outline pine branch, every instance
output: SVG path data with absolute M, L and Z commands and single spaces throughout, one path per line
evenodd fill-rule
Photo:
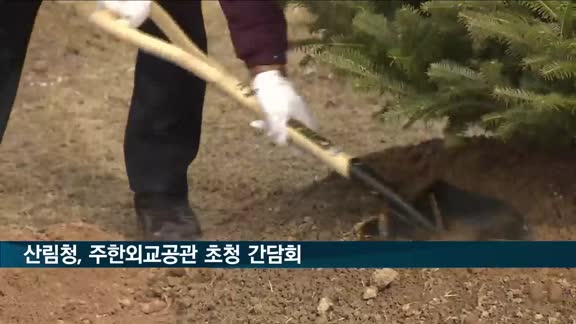
M 548 24 L 526 20 L 528 18 L 504 12 L 487 14 L 468 11 L 462 11 L 458 16 L 466 25 L 471 37 L 477 42 L 485 41 L 488 39 L 495 39 L 507 45 L 513 51 L 522 55 L 531 55 L 536 52 L 540 51 L 547 46 L 545 45 L 560 38 Z
M 509 105 L 513 104 L 520 105 L 528 105 L 537 111 L 558 110 L 568 110 L 576 112 L 576 96 L 566 96 L 558 93 L 540 94 L 530 91 L 519 89 L 496 87 L 493 92 L 495 98 L 504 102 Z
M 352 27 L 357 31 L 365 34 L 371 37 L 385 47 L 391 46 L 394 43 L 397 36 L 394 32 L 390 30 L 388 20 L 384 16 L 376 14 L 370 13 L 369 11 L 363 10 L 357 14 L 352 22 Z
M 499 1 L 435 0 L 426 1 L 419 6 L 400 5 L 403 1 L 355 0 L 326 0 L 322 1 L 302 1 L 319 18 L 311 25 L 314 30 L 326 29 L 326 37 L 319 40 L 303 40 L 294 47 L 308 53 L 319 62 L 329 65 L 349 78 L 364 91 L 386 91 L 399 96 L 399 105 L 390 111 L 400 112 L 409 118 L 405 128 L 417 121 L 427 121 L 447 118 L 451 129 L 459 131 L 477 123 L 501 139 L 524 138 L 561 142 L 576 138 L 576 43 L 574 39 L 573 7 L 571 1 L 535 1 L 503 0 Z
M 433 81 L 440 82 L 446 82 L 453 83 L 465 81 L 470 81 L 483 84 L 485 81 L 484 76 L 480 73 L 469 68 L 461 65 L 446 61 L 443 61 L 438 63 L 432 63 L 429 68 L 427 74 Z
M 316 55 L 322 52 L 331 48 L 337 47 L 350 48 L 366 48 L 366 44 L 362 44 L 362 43 L 358 41 L 354 41 L 350 36 L 340 34 L 336 35 L 329 36 L 325 38 L 309 38 L 297 40 L 292 40 L 290 43 L 290 50 L 302 51 L 310 55 Z
M 495 112 L 483 115 L 480 120 L 480 122 L 483 126 L 486 129 L 493 132 L 496 132 L 506 121 L 505 117 L 502 112 L 498 111 L 500 112 Z
M 507 87 L 495 87 L 492 93 L 495 98 L 496 99 L 503 102 L 508 106 L 511 106 L 517 104 L 523 104 L 527 102 L 535 101 L 538 95 L 534 92 L 528 91 L 522 89 L 518 89 Z
M 442 0 L 430 0 L 425 2 L 421 5 L 421 9 L 426 12 L 430 13 L 435 11 L 440 12 L 441 10 L 452 9 L 454 8 L 459 10 L 468 9 L 472 9 L 480 11 L 490 11 L 499 10 L 503 9 L 507 7 L 507 1 L 495 0 L 488 1 L 484 0 L 454 0 L 450 1 Z
M 525 6 L 537 13 L 543 17 L 552 21 L 558 21 L 561 16 L 561 8 L 560 10 L 561 1 L 532 0 L 528 1 L 519 1 L 520 4 Z
M 554 61 L 548 63 L 541 68 L 539 72 L 546 80 L 559 80 L 576 79 L 576 61 Z
M 361 52 L 357 50 L 348 48 L 335 48 L 330 51 L 325 51 L 314 57 L 318 60 L 339 70 L 363 79 L 371 80 L 374 84 L 378 84 L 379 86 L 395 93 L 403 94 L 407 93 L 406 86 L 403 82 L 395 80 L 387 75 L 367 57 Z
M 530 70 L 539 70 L 549 62 L 551 58 L 548 55 L 545 54 L 541 55 L 536 55 L 525 57 L 522 59 L 522 63 L 521 63 L 525 69 Z

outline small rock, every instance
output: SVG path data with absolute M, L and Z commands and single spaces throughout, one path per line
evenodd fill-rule
M 119 304 L 120 304 L 122 308 L 127 308 L 131 306 L 132 305 L 132 301 L 128 298 L 123 298 L 119 300 Z
M 558 279 L 558 284 L 563 287 L 566 288 L 571 288 L 571 284 L 565 279 L 560 279 L 559 281 Z
M 135 290 L 131 288 L 126 287 L 122 289 L 122 292 L 126 295 L 131 295 L 135 294 Z
M 563 296 L 563 290 L 561 286 L 557 283 L 552 283 L 549 285 L 548 292 L 549 296 L 548 297 L 550 302 L 558 302 L 562 300 Z
M 377 295 L 377 288 L 371 286 L 366 288 L 363 294 L 363 299 L 366 300 L 375 298 Z
M 177 287 L 181 286 L 182 278 L 180 277 L 167 277 L 166 280 L 166 285 L 169 287 Z
M 529 286 L 529 292 L 530 298 L 534 301 L 539 301 L 543 299 L 544 297 L 544 286 L 539 282 L 531 282 Z
M 186 269 L 182 268 L 170 268 L 166 270 L 166 275 L 172 277 L 183 277 L 185 274 L 186 276 Z
M 149 303 L 145 303 L 141 304 L 141 311 L 146 314 L 149 314 L 157 312 L 163 309 L 165 306 L 164 302 L 163 302 L 159 300 L 155 300 Z
M 535 314 L 534 318 L 537 320 L 539 320 L 543 319 L 544 316 L 543 315 L 538 313 L 539 314 Z
M 378 269 L 373 272 L 371 279 L 372 284 L 377 288 L 379 289 L 383 289 L 390 285 L 390 283 L 397 279 L 398 275 L 398 272 L 392 269 Z
M 149 303 L 144 303 L 140 305 L 140 309 L 144 314 L 148 314 L 151 313 L 151 308 Z
M 329 298 L 325 297 L 323 297 L 322 299 L 321 297 L 319 304 L 317 308 L 318 313 L 322 315 L 323 314 L 324 314 L 333 307 L 333 303 Z

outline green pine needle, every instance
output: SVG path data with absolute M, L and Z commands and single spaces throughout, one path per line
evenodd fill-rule
M 567 143 L 576 140 L 576 45 L 573 1 L 537 1 L 503 0 L 499 1 L 433 0 L 426 1 L 418 8 L 401 1 L 380 1 L 326 0 L 322 1 L 300 1 L 318 17 L 309 27 L 314 31 L 325 30 L 325 38 L 293 42 L 293 48 L 304 52 L 316 61 L 334 68 L 364 91 L 388 92 L 398 97 L 398 104 L 383 115 L 400 113 L 408 118 L 407 127 L 418 121 L 448 120 L 448 127 L 453 131 L 462 132 L 472 125 L 479 125 L 502 140 L 523 139 L 544 143 Z

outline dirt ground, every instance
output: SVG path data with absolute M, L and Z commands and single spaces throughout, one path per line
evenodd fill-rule
M 398 277 L 385 289 L 370 297 L 365 294 L 375 270 L 212 270 L 104 269 L 32 270 L 13 269 L 0 271 L 0 323 L 11 323 L 283 323 L 576 323 L 576 272 L 566 269 L 396 269 Z M 87 240 L 132 239 L 135 235 L 130 193 L 124 171 L 122 143 L 133 70 L 135 50 L 98 32 L 76 15 L 71 5 L 45 1 L 38 18 L 16 106 L 0 154 L 0 240 L 48 239 Z M 339 178 L 311 158 L 294 155 L 290 150 L 273 148 L 266 138 L 248 128 L 251 115 L 211 88 L 208 95 L 201 152 L 190 171 L 191 197 L 201 214 L 207 239 L 269 239 L 338 240 L 347 239 L 354 224 L 379 212 L 378 200 Z M 467 148 L 447 150 L 439 143 L 439 127 L 421 126 L 402 132 L 397 121 L 375 122 L 372 116 L 379 108 L 379 100 L 355 92 L 321 68 L 314 71 L 291 70 L 298 87 L 314 108 L 322 124 L 321 132 L 352 153 L 364 155 L 384 176 L 408 190 L 437 175 L 460 186 L 500 197 L 525 214 L 538 240 L 574 239 L 576 207 L 576 155 L 544 153 L 498 145 L 478 138 Z M 241 63 L 234 57 L 224 21 L 216 1 L 205 4 L 211 54 L 244 77 Z M 301 36 L 303 32 L 291 14 L 291 37 Z

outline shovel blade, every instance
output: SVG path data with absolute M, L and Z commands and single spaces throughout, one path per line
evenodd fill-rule
M 436 181 L 417 195 L 411 205 L 438 228 L 437 234 L 432 234 L 421 230 L 404 222 L 399 221 L 394 217 L 379 217 L 377 223 L 379 236 L 384 239 L 403 240 L 462 240 L 466 241 L 503 240 L 530 240 L 532 236 L 523 216 L 511 206 L 500 200 L 486 195 L 461 189 L 443 181 Z

